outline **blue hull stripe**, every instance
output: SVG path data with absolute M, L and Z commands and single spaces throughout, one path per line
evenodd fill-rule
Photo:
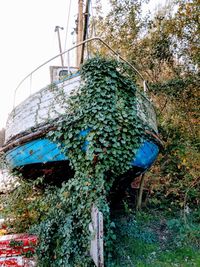
M 157 157 L 159 152 L 159 150 L 158 146 L 154 143 L 150 141 L 144 141 L 137 151 L 135 157 L 135 158 L 131 163 L 131 165 L 139 167 L 146 170 L 147 169 L 153 164 Z
M 15 148 L 7 153 L 6 158 L 12 168 L 35 163 L 41 163 L 52 162 L 56 161 L 67 160 L 67 157 L 62 153 L 60 151 L 56 144 L 51 141 L 47 139 L 39 139 L 27 143 L 18 147 Z
M 30 164 L 39 163 L 55 162 L 58 161 L 68 160 L 68 158 L 61 152 L 56 143 L 53 142 L 46 138 L 42 139 L 40 139 L 31 141 L 25 144 L 15 148 L 10 151 L 6 153 L 6 158 L 12 168 L 18 167 Z M 159 151 L 159 149 L 157 145 L 150 141 L 144 140 L 141 146 L 137 150 L 135 158 L 132 160 L 131 165 L 134 166 L 139 167 L 145 170 L 149 168 L 157 158 Z M 87 145 L 85 145 L 83 150 L 87 149 Z

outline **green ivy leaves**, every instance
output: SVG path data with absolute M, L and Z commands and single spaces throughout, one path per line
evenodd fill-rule
M 58 130 L 49 134 L 49 138 L 51 138 L 58 143 L 62 150 L 69 157 L 71 166 L 75 170 L 75 174 L 74 178 L 65 183 L 61 189 L 57 189 L 58 195 L 57 202 L 53 203 L 44 221 L 36 227 L 40 237 L 40 243 L 39 250 L 43 249 L 47 256 L 39 257 L 40 266 L 91 266 L 91 260 L 88 256 L 90 241 L 90 235 L 88 226 L 91 219 L 90 214 L 93 203 L 102 211 L 104 216 L 105 234 L 104 243 L 107 257 L 112 250 L 112 242 L 115 238 L 113 231 L 113 224 L 110 220 L 110 210 L 107 198 L 114 180 L 120 175 L 132 168 L 130 163 L 134 156 L 137 149 L 141 142 L 143 131 L 141 127 L 141 122 L 136 115 L 136 87 L 129 78 L 121 74 L 125 72 L 126 66 L 116 61 L 98 57 L 89 60 L 83 65 L 81 70 L 82 82 L 77 94 L 68 99 L 68 108 L 66 111 L 66 117 L 57 126 Z M 86 131 L 86 134 L 81 134 L 81 131 Z M 45 265 L 48 260 L 49 256 L 49 263 Z M 59 208 L 55 211 L 55 206 Z

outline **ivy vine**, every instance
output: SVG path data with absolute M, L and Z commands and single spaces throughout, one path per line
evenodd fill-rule
M 48 212 L 45 219 L 33 228 L 32 232 L 36 233 L 39 237 L 38 256 L 39 266 L 93 266 L 89 253 L 90 239 L 89 224 L 91 220 L 91 208 L 94 203 L 104 215 L 104 244 L 107 263 L 112 256 L 112 242 L 116 238 L 113 231 L 114 223 L 111 222 L 108 198 L 113 183 L 119 176 L 132 168 L 131 162 L 140 143 L 141 145 L 144 128 L 141 121 L 137 116 L 136 103 L 136 86 L 125 74 L 127 66 L 114 60 L 102 58 L 98 56 L 89 60 L 82 66 L 81 71 L 82 82 L 76 94 L 71 95 L 67 102 L 68 107 L 66 116 L 61 122 L 57 122 L 57 130 L 48 134 L 48 137 L 55 141 L 62 150 L 68 157 L 71 166 L 75 172 L 75 176 L 63 184 L 61 188 L 51 192 L 51 199 Z

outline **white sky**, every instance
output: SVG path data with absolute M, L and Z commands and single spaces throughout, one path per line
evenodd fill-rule
M 65 33 L 67 24 L 68 12 L 69 4 L 70 0 L 0 0 L 0 32 L 1 36 L 0 45 L 0 129 L 5 126 L 7 115 L 12 110 L 13 104 L 14 91 L 19 82 L 36 67 L 53 56 L 59 53 L 57 35 L 54 31 L 56 25 L 63 26 L 65 30 L 61 31 L 62 42 L 63 48 L 65 41 Z M 72 0 L 71 10 L 74 13 L 70 16 L 69 37 L 72 30 L 72 22 L 75 21 L 76 15 L 76 0 Z M 30 80 L 22 90 L 18 92 L 17 97 L 21 100 L 21 96 L 26 97 L 30 91 Z M 164 3 L 166 0 L 151 0 L 151 9 L 158 3 Z M 46 81 L 42 81 L 42 85 L 44 86 L 48 83 L 47 76 L 45 76 Z M 32 88 L 34 85 L 34 81 L 36 78 L 32 77 Z M 68 42 L 67 47 L 71 46 L 73 42 Z M 49 75 L 47 68 L 44 75 Z M 108 2 L 108 0 L 104 0 L 103 2 Z

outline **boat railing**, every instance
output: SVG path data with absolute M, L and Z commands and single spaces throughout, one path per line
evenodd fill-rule
M 46 65 L 56 59 L 66 54 L 68 55 L 68 59 L 69 57 L 69 53 L 78 47 L 90 42 L 97 41 L 99 42 L 109 49 L 117 58 L 118 59 L 124 62 L 139 76 L 143 83 L 144 92 L 146 92 L 148 90 L 148 86 L 142 74 L 131 64 L 125 59 L 109 45 L 99 37 L 94 37 L 89 39 L 88 39 L 72 47 L 61 53 L 60 53 L 46 61 L 40 65 L 31 72 L 21 80 L 21 81 L 17 86 L 14 92 L 14 96 L 13 107 L 14 108 L 16 104 L 16 96 L 19 89 L 22 85 L 27 79 L 30 79 L 30 83 L 32 82 L 32 78 L 33 74 Z M 30 91 L 30 96 L 31 94 L 31 89 Z M 149 101 L 147 97 L 146 99 L 148 101 Z

